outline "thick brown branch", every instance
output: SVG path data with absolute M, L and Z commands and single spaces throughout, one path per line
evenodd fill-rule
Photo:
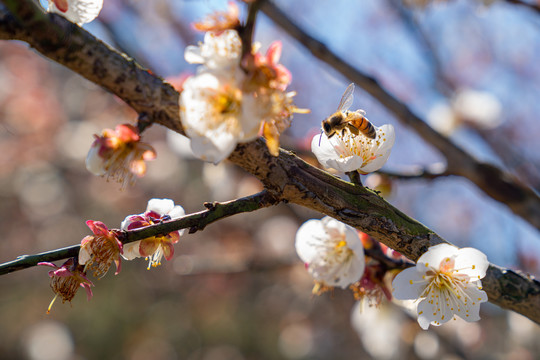
M 304 206 L 340 220 L 367 233 L 413 260 L 417 260 L 430 246 L 445 242 L 440 236 L 392 206 L 370 190 L 340 180 L 309 165 L 289 152 L 281 151 L 278 157 L 271 156 L 265 144 L 259 140 L 254 142 L 239 145 L 229 159 L 261 180 L 270 194 L 279 199 Z M 44 55 L 58 62 L 116 94 L 139 112 L 144 112 L 156 122 L 176 130 L 181 129 L 178 107 L 178 95 L 171 86 L 140 68 L 131 60 L 114 51 L 81 29 L 56 16 L 43 14 L 30 0 L 3 0 L 9 4 L 9 10 L 20 15 L 17 19 L 6 14 L 0 5 L 0 39 L 18 39 L 28 42 Z M 537 220 L 530 222 L 539 225 L 540 217 L 535 198 L 527 196 L 527 190 L 510 181 L 501 181 L 503 175 L 499 170 L 484 164 L 480 164 L 423 123 L 402 104 L 385 92 L 374 79 L 361 76 L 346 64 L 336 63 L 338 69 L 359 78 L 352 80 L 369 88 L 375 94 L 404 121 L 411 124 L 425 139 L 433 136 L 436 144 L 454 166 L 463 160 L 462 172 L 470 174 L 481 172 L 473 181 L 483 188 L 495 193 L 507 189 L 517 198 L 517 204 L 509 201 L 506 196 L 500 195 L 519 214 L 529 206 Z M 540 283 L 526 276 L 492 265 L 484 282 L 484 288 L 492 302 L 502 307 L 516 311 L 540 323 Z M 327 50 L 320 42 L 318 57 Z M 493 178 L 484 176 L 488 172 Z M 496 185 L 488 184 L 491 179 Z
M 526 2 L 521 0 L 505 0 L 508 2 L 516 5 L 521 6 L 528 8 L 533 11 L 534 11 L 538 14 L 540 14 L 540 5 Z
M 415 114 L 404 104 L 390 94 L 372 77 L 362 73 L 335 54 L 324 44 L 308 34 L 298 26 L 282 11 L 269 1 L 264 1 L 262 11 L 291 36 L 310 51 L 315 57 L 331 66 L 347 78 L 360 86 L 393 113 L 400 122 L 411 127 L 427 142 L 436 148 L 446 157 L 448 164 L 448 173 L 465 177 L 471 181 L 492 198 L 506 204 L 516 214 L 520 216 L 538 229 L 540 229 L 540 197 L 533 191 L 520 183 L 509 174 L 492 165 L 480 162 L 455 145 L 451 141 L 434 130 Z
M 121 232 L 121 239 L 122 243 L 127 243 L 143 239 L 154 236 L 163 236 L 177 230 L 189 228 L 191 233 L 202 229 L 208 225 L 218 220 L 240 213 L 249 212 L 274 205 L 280 203 L 272 196 L 266 190 L 254 195 L 222 203 L 213 202 L 207 210 L 192 214 L 173 220 L 139 229 Z M 33 255 L 23 255 L 12 261 L 0 264 L 0 275 L 1 275 L 35 266 L 40 262 L 51 262 L 71 257 L 78 256 L 80 245 L 73 245 L 73 246 Z

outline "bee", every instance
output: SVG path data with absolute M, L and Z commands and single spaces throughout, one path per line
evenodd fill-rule
M 328 138 L 330 138 L 340 131 L 344 136 L 346 130 L 355 135 L 359 135 L 361 133 L 367 137 L 372 139 L 376 139 L 376 129 L 365 116 L 365 111 L 361 110 L 354 111 L 348 111 L 353 102 L 354 85 L 352 82 L 344 92 L 336 112 L 322 122 L 322 129 Z

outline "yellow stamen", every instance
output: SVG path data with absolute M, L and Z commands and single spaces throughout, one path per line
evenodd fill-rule
M 52 300 L 47 310 L 46 314 L 50 314 L 51 309 L 55 301 L 58 296 L 58 294 L 56 294 L 54 298 Z

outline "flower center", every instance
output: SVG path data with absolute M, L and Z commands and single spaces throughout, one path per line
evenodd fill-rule
M 356 156 L 361 157 L 363 161 L 363 165 L 368 163 L 377 158 L 375 151 L 378 147 L 379 142 L 378 138 L 376 139 L 371 139 L 367 137 L 362 134 L 356 135 L 349 133 L 343 134 L 336 134 L 340 138 L 344 148 L 340 157 Z

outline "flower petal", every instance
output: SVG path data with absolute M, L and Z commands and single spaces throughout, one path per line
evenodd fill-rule
M 154 237 L 150 238 L 141 240 L 139 250 L 140 248 L 140 254 L 145 257 L 150 256 L 155 253 L 158 248 L 160 244 L 159 240 L 158 240 Z
M 123 245 L 123 252 L 122 257 L 127 260 L 132 260 L 138 257 L 145 256 L 140 253 L 140 242 L 142 241 L 137 241 L 133 242 L 127 243 Z
M 154 198 L 150 200 L 149 200 L 147 205 L 146 212 L 150 212 L 153 211 L 161 215 L 165 215 L 170 213 L 169 212 L 173 210 L 175 206 L 173 200 L 169 199 L 160 199 Z
M 207 137 L 202 137 L 197 135 L 191 134 L 187 131 L 191 139 L 191 149 L 196 156 L 202 160 L 216 164 L 227 158 L 235 148 L 237 144 L 237 140 L 234 135 L 226 132 L 218 135 L 212 140 Z
M 459 273 L 463 273 L 467 275 L 476 280 L 485 277 L 487 270 L 489 266 L 489 263 L 485 254 L 478 250 L 473 248 L 460 248 L 455 260 L 455 268 L 458 269 Z
M 319 220 L 315 219 L 311 219 L 302 224 L 298 230 L 296 234 L 295 246 L 297 254 L 304 263 L 310 263 L 318 254 L 317 247 L 313 246 L 313 242 L 316 242 L 318 236 L 320 237 L 325 231 L 323 227 L 323 223 Z
M 107 226 L 102 222 L 100 221 L 95 221 L 89 220 L 85 222 L 87 225 L 96 236 L 103 236 L 108 237 L 109 235 L 109 230 Z
M 446 258 L 451 257 L 455 257 L 458 253 L 458 248 L 454 246 L 447 244 L 443 243 L 438 245 L 433 246 L 418 259 L 417 264 L 425 264 L 429 266 L 438 270 L 440 263 Z
M 418 271 L 417 267 L 413 267 L 404 270 L 397 274 L 392 283 L 393 289 L 393 296 L 397 299 L 401 300 L 418 299 L 422 293 L 423 290 L 428 282 L 422 276 L 426 273 L 422 271 Z
M 174 247 L 172 243 L 170 242 L 162 242 L 161 245 L 164 257 L 166 258 L 166 260 L 170 261 L 174 255 Z
M 178 205 L 175 205 L 173 209 L 168 212 L 168 214 L 172 220 L 177 219 L 184 216 L 185 215 L 185 211 L 182 206 Z

